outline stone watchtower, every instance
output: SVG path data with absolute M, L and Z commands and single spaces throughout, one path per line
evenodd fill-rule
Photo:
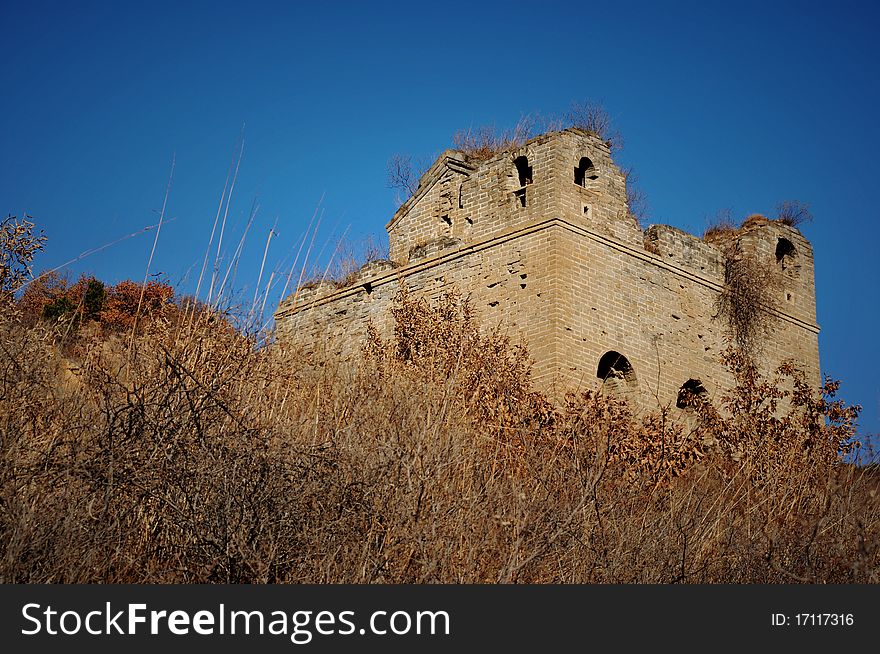
M 524 335 L 535 363 L 535 378 L 540 386 L 562 390 L 603 386 L 648 408 L 676 400 L 682 388 L 713 394 L 733 382 L 719 360 L 727 325 L 715 317 L 717 299 L 725 284 L 725 258 L 721 248 L 670 226 L 654 225 L 643 232 L 628 210 L 625 177 L 612 161 L 607 143 L 577 128 L 546 134 L 480 162 L 460 152 L 447 149 L 423 176 L 415 193 L 398 210 L 387 225 L 391 261 L 369 262 L 345 287 L 324 283 L 301 289 L 284 300 L 276 313 L 277 339 L 316 346 L 331 343 L 338 353 L 358 346 L 365 335 L 368 319 L 381 328 L 390 328 L 388 308 L 402 281 L 413 293 L 435 298 L 454 285 L 471 299 L 484 324 L 502 324 L 512 336 Z M 812 247 L 795 228 L 760 217 L 726 236 L 774 275 L 770 325 L 763 348 L 762 365 L 767 370 L 790 358 L 813 380 L 819 381 L 819 369 Z

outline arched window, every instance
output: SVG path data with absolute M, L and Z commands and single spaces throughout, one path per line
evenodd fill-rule
M 637 379 L 634 369 L 626 357 L 615 351 L 609 351 L 602 356 L 599 362 L 597 370 L 597 376 L 603 383 L 602 389 L 610 394 L 619 397 L 633 397 L 637 389 Z
M 695 405 L 697 398 L 707 399 L 708 392 L 700 380 L 691 378 L 686 381 L 681 387 L 678 393 L 676 404 L 677 408 L 686 409 L 691 408 Z
M 784 238 L 779 238 L 777 242 L 775 253 L 776 261 L 783 272 L 793 275 L 796 274 L 798 266 L 797 261 L 797 251 L 792 242 Z
M 514 165 L 516 169 L 519 183 L 519 187 L 523 187 L 532 183 L 532 167 L 529 165 L 527 157 L 523 155 L 518 157 L 514 161 Z
M 595 167 L 592 161 L 586 157 L 581 158 L 578 166 L 574 170 L 574 183 L 580 186 L 585 187 L 587 184 L 587 180 L 594 180 L 598 178 L 598 175 Z

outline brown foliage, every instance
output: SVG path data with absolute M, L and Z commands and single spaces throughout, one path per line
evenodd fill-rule
M 39 234 L 34 233 L 35 225 L 26 214 L 25 219 L 19 219 L 15 216 L 9 215 L 0 222 L 0 295 L 7 300 L 31 277 L 31 264 L 36 253 L 43 250 L 46 238 L 41 230 Z
M 156 281 L 149 281 L 145 285 L 129 280 L 125 280 L 110 288 L 100 314 L 100 321 L 110 329 L 127 331 L 133 328 L 136 320 L 140 321 L 141 317 L 145 318 L 147 322 L 167 316 L 172 309 L 171 300 L 174 295 L 174 290 L 170 285 Z
M 49 272 L 39 276 L 26 286 L 24 291 L 18 301 L 17 306 L 23 317 L 31 323 L 35 322 L 41 317 L 46 306 L 63 298 L 70 298 L 71 292 L 69 280 L 55 272 Z M 74 306 L 79 305 L 79 298 L 75 298 Z
M 131 358 L 106 338 L 95 334 L 83 344 L 80 366 L 72 380 L 60 377 L 51 332 L 43 322 L 28 328 L 8 312 L 0 316 L 0 582 L 288 582 L 425 583 L 430 582 L 853 583 L 878 581 L 880 514 L 873 480 L 840 461 L 840 452 L 852 446 L 854 410 L 834 400 L 835 383 L 827 383 L 823 397 L 789 366 L 767 381 L 748 360 L 732 352 L 728 362 L 739 383 L 717 408 L 695 396 L 692 408 L 637 416 L 621 401 L 593 392 L 571 395 L 559 407 L 531 388 L 528 353 L 498 331 L 480 331 L 468 301 L 453 294 L 431 304 L 402 295 L 395 308 L 396 332 L 386 340 L 374 331 L 361 359 L 350 363 L 277 347 L 264 349 L 232 329 L 216 329 L 205 311 L 183 329 L 157 327 L 138 334 Z
M 394 337 L 386 342 L 371 325 L 364 352 L 380 382 L 391 377 L 407 376 L 425 384 L 442 384 L 450 395 L 449 401 L 453 406 L 466 407 L 466 412 L 491 439 L 502 436 L 535 420 L 542 424 L 552 423 L 554 411 L 546 398 L 532 390 L 530 376 L 532 362 L 524 343 L 513 344 L 499 327 L 482 334 L 474 315 L 471 303 L 456 292 L 443 295 L 433 307 L 425 298 L 412 298 L 404 288 L 399 294 L 391 311 L 394 319 Z
M 178 309 L 173 303 L 174 290 L 170 285 L 157 281 L 149 281 L 146 285 L 128 280 L 120 282 L 114 286 L 106 287 L 93 277 L 83 276 L 73 284 L 55 272 L 49 272 L 38 277 L 28 285 L 17 303 L 18 314 L 29 326 L 41 318 L 52 323 L 59 322 L 66 328 L 93 321 L 110 331 L 130 331 L 135 324 L 135 317 L 140 302 L 140 312 L 137 320 L 138 324 L 148 325 L 157 320 L 169 321 Z

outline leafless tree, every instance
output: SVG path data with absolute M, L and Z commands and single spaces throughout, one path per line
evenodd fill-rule
M 414 171 L 412 159 L 410 155 L 395 154 L 387 161 L 387 184 L 389 188 L 401 190 L 406 192 L 411 195 L 415 193 L 418 188 L 418 177 Z
M 650 212 L 647 196 L 642 188 L 640 187 L 638 177 L 632 167 L 623 170 L 623 174 L 625 179 L 627 204 L 630 214 L 638 221 L 640 225 L 644 225 L 648 220 Z

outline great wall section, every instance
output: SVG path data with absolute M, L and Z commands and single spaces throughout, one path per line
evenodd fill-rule
M 676 402 L 683 387 L 713 396 L 733 381 L 720 359 L 727 327 L 717 316 L 717 300 L 725 285 L 724 248 L 667 225 L 654 225 L 643 231 L 627 209 L 626 178 L 612 160 L 607 143 L 577 128 L 548 133 L 480 162 L 460 152 L 447 149 L 422 177 L 415 193 L 400 207 L 387 225 L 390 260 L 369 262 L 342 287 L 326 281 L 301 288 L 283 300 L 276 313 L 277 340 L 345 354 L 362 344 L 369 322 L 386 333 L 391 329 L 389 308 L 402 283 L 414 294 L 433 300 L 454 288 L 470 299 L 483 325 L 501 325 L 513 338 L 524 337 L 535 362 L 534 377 L 538 386 L 559 391 L 603 385 L 645 407 Z M 812 381 L 820 378 L 812 247 L 796 228 L 760 217 L 730 235 L 740 251 L 767 266 L 775 277 L 772 306 L 763 307 L 772 316 L 761 347 L 760 367 L 768 372 L 785 360 L 792 360 Z

